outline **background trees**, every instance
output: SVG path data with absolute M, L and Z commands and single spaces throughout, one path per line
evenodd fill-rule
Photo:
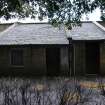
M 82 15 L 91 12 L 98 7 L 101 9 L 101 13 L 102 13 L 101 19 L 103 19 L 104 20 L 105 0 L 0 0 L 0 17 L 3 17 L 8 20 L 9 19 L 14 17 L 19 18 L 23 18 L 27 17 L 34 18 L 38 17 L 39 20 L 43 20 L 44 17 L 47 17 L 50 23 L 51 23 L 55 26 L 57 26 L 63 23 L 64 24 L 65 24 L 67 28 L 71 29 L 72 25 L 79 25 L 80 21 Z M 71 22 L 73 23 L 71 26 Z

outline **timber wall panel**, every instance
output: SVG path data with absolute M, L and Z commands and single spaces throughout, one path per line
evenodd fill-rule
M 42 74 L 42 75 L 46 74 L 46 52 L 45 48 L 32 48 L 31 52 L 32 50 L 32 57 L 31 55 L 32 59 L 32 69 L 34 70 L 35 74 L 40 74 L 38 75 Z
M 78 75 L 83 75 L 85 72 L 85 43 L 75 43 L 74 46 L 74 70 L 77 76 Z
M 60 48 L 60 59 L 61 63 L 60 61 L 61 68 L 60 66 L 61 72 L 61 74 L 64 75 L 69 75 L 68 72 L 69 72 L 69 68 L 68 55 L 68 47 L 64 47 Z
M 100 46 L 100 73 L 105 75 L 105 43 L 101 43 Z

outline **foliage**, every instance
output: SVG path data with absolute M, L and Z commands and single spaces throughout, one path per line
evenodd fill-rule
M 105 8 L 105 0 L 0 0 L 0 17 L 4 16 L 3 17 L 8 20 L 9 19 L 14 17 L 23 18 L 27 17 L 36 18 L 37 15 L 39 19 L 39 20 L 43 20 L 45 16 L 46 17 L 47 17 L 50 23 L 52 23 L 52 25 L 57 26 L 63 23 L 65 25 L 66 25 L 68 29 L 71 29 L 73 27 L 71 26 L 80 25 L 80 21 L 82 14 L 86 14 L 90 12 L 91 12 L 98 7 L 101 9 L 102 14 L 101 19 L 104 19 L 104 15 L 103 15 Z
M 8 78 L 4 77 L 6 78 L 0 78 L 0 105 L 105 105 L 105 95 L 104 93 L 103 95 L 103 91 L 104 87 L 102 86 L 105 80 L 104 78 L 96 78 L 97 80 L 98 81 L 94 80 L 94 81 L 90 79 L 87 82 L 84 78 L 76 80 L 77 79 L 69 78 L 38 78 L 40 79 L 32 78 L 34 79 L 30 78 Z M 89 87 L 85 87 L 80 83 L 86 83 L 89 81 L 92 82 L 99 83 L 99 87 L 97 87 L 97 89 Z M 104 92 L 105 94 L 105 90 Z

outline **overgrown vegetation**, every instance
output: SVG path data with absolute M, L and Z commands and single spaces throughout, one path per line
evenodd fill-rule
M 0 105 L 91 105 L 104 105 L 105 101 L 105 96 L 104 85 L 105 85 L 103 81 L 105 80 L 105 79 L 100 78 L 92 80 L 87 81 L 86 79 L 78 79 L 78 81 L 73 79 L 72 77 L 71 79 L 65 78 L 59 78 L 49 79 L 51 78 L 35 79 L 17 78 L 0 78 Z M 91 84 L 95 84 L 96 87 L 93 88 Z M 90 84 L 88 88 L 86 84 Z

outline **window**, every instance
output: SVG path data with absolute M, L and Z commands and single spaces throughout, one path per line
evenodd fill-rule
M 14 49 L 12 50 L 11 51 L 11 65 L 18 66 L 23 66 L 24 62 L 23 64 L 23 50 L 21 49 Z

